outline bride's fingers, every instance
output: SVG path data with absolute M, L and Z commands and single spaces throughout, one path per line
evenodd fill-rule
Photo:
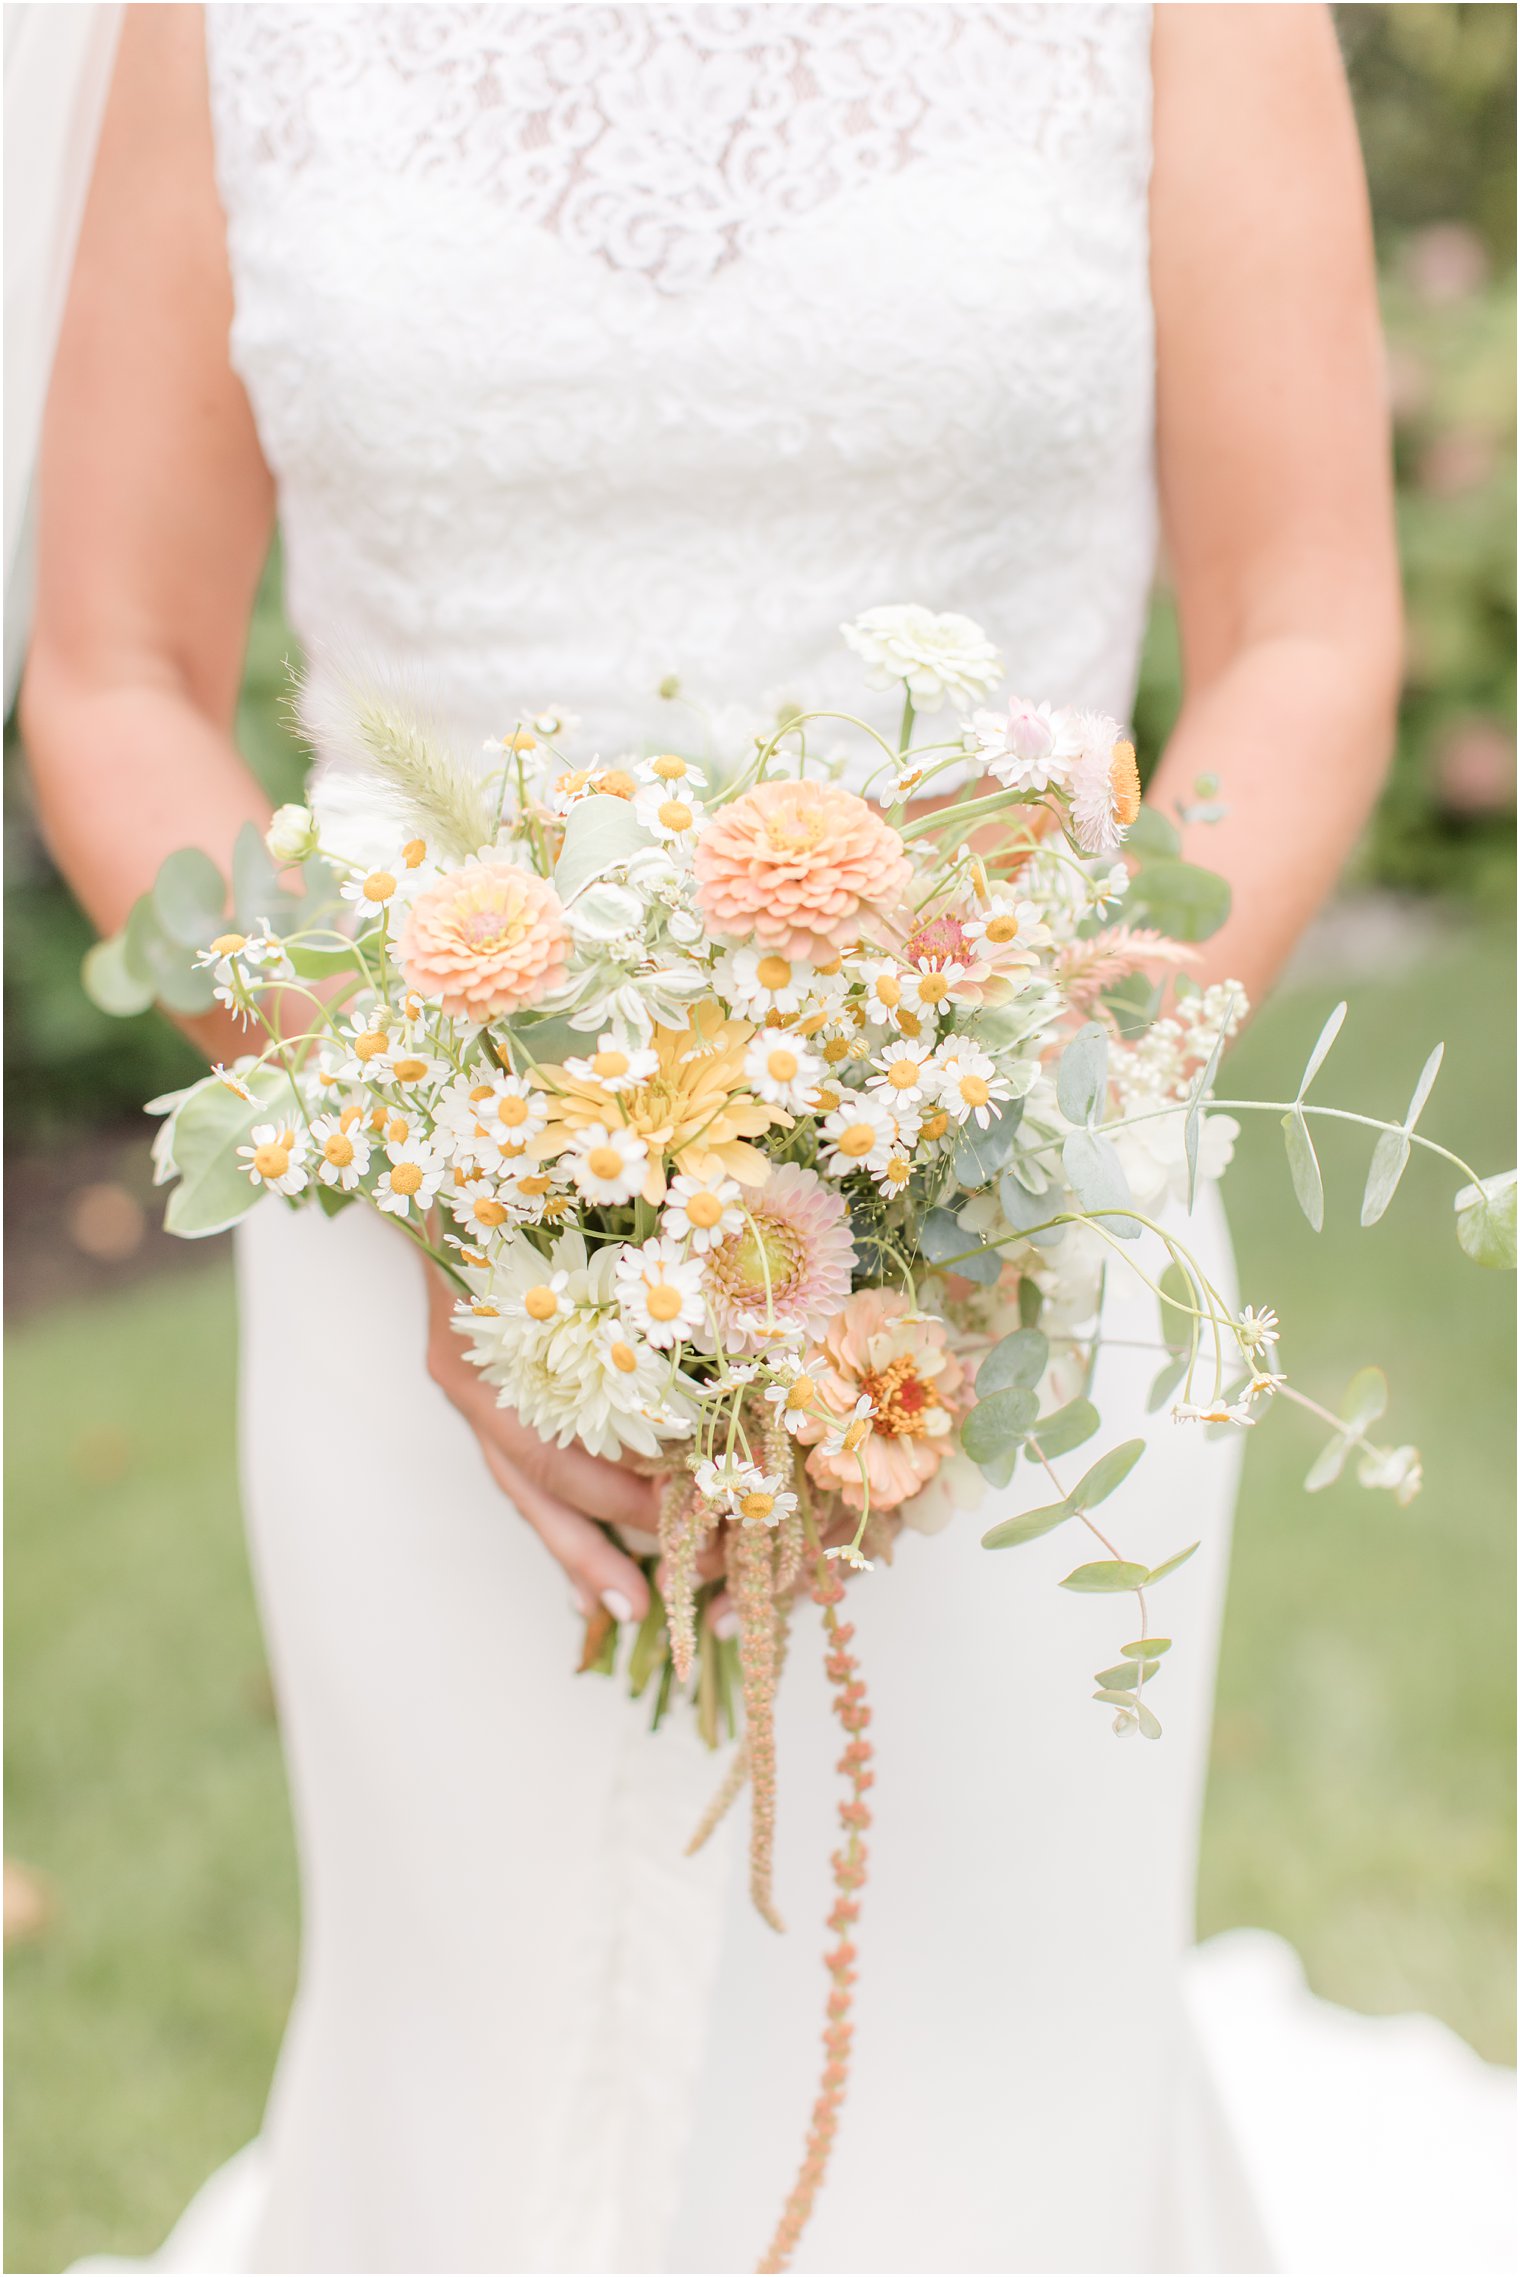
M 647 1585 L 640 1568 L 611 1542 L 600 1526 L 521 1471 L 491 1443 L 482 1441 L 484 1455 L 495 1480 L 570 1578 L 582 1612 L 588 1616 L 599 1602 L 619 1620 L 642 1619 L 649 1602 Z
M 561 1449 L 543 1440 L 510 1409 L 498 1405 L 490 1389 L 473 1371 L 469 1381 L 449 1385 L 450 1396 L 467 1416 L 482 1444 L 494 1447 L 519 1476 L 529 1477 L 558 1502 L 607 1522 L 653 1532 L 657 1519 L 658 1501 L 656 1486 L 619 1464 L 592 1455 L 579 1445 Z

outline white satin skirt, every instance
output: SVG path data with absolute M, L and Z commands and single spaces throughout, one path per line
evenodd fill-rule
M 421 1269 L 401 1235 L 356 1209 L 333 1221 L 265 1206 L 240 1231 L 244 1497 L 290 1772 L 304 1887 L 301 1979 L 261 2138 L 208 2184 L 152 2267 L 205 2272 L 724 2272 L 755 2266 L 796 2170 L 820 2064 L 838 1748 L 811 1605 L 796 1619 L 779 1709 L 778 1936 L 753 1915 L 744 1886 L 743 1815 L 695 1861 L 682 1851 L 723 1769 L 677 1712 L 656 1737 L 620 1682 L 573 1673 L 579 1635 L 560 1572 L 490 1481 L 467 1429 L 425 1374 Z M 1005 1554 L 979 1547 L 989 1523 L 1046 1495 L 1028 1479 L 850 1587 L 877 1754 L 852 2079 L 830 2175 L 794 2266 L 837 2273 L 1508 2269 L 1508 2083 L 1430 2021 L 1353 2019 L 1310 1999 L 1286 1947 L 1250 1931 L 1190 1953 L 1196 1848 L 1239 1448 L 1143 1413 L 1156 1362 L 1154 1301 L 1131 1274 L 1111 1272 L 1096 1390 L 1108 1443 L 1143 1431 L 1151 1448 L 1104 1513 L 1125 1554 L 1154 1563 L 1196 1539 L 1199 1553 L 1155 1593 L 1153 1622 L 1176 1641 L 1153 1695 L 1165 1738 L 1117 1742 L 1091 1682 L 1133 1632 L 1131 1600 L 1072 1596 L 1055 1585 L 1088 1552 L 1071 1528 Z M 1222 1213 L 1208 1191 L 1189 1238 L 1226 1290 L 1232 1270 Z

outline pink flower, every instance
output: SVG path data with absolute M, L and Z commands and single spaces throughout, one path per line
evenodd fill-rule
M 824 1405 L 837 1422 L 849 1417 L 862 1395 L 871 1401 L 870 1432 L 834 1454 L 815 1442 L 841 1436 L 821 1419 L 813 1416 L 797 1435 L 805 1443 L 814 1443 L 807 1470 L 820 1486 L 838 1493 L 857 1512 L 865 1505 L 860 1466 L 864 1459 L 873 1509 L 893 1509 L 920 1493 L 953 1449 L 955 1427 L 964 1400 L 965 1370 L 948 1347 L 943 1323 L 913 1313 L 905 1296 L 885 1289 L 864 1289 L 852 1294 L 829 1322 L 821 1352 L 808 1366 Z
M 757 938 L 764 947 L 790 959 L 825 961 L 855 942 L 864 913 L 894 902 L 906 889 L 912 870 L 899 835 L 862 799 L 836 784 L 805 780 L 764 782 L 719 811 L 706 824 L 694 854 L 698 903 L 714 930 L 734 939 Z
M 482 1024 L 537 1001 L 565 980 L 569 937 L 560 900 L 548 881 L 502 861 L 482 857 L 444 875 L 415 899 L 398 943 L 398 958 L 407 983 L 422 996 L 437 999 L 449 1016 Z
M 743 1201 L 751 1220 L 706 1256 L 706 1289 L 724 1348 L 736 1353 L 758 1349 L 778 1331 L 820 1336 L 850 1288 L 854 1252 L 846 1205 L 840 1194 L 811 1171 L 787 1163 L 774 1168 L 764 1187 Z

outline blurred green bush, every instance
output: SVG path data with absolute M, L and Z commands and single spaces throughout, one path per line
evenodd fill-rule
M 1515 560 L 1515 9 L 1445 3 L 1337 8 L 1364 143 L 1377 229 L 1395 415 L 1399 518 L 1409 618 L 1409 665 L 1393 774 L 1356 866 L 1362 880 L 1499 906 L 1514 884 Z M 194 1066 L 187 1047 L 155 1017 L 114 1023 L 87 1004 L 76 975 L 90 933 L 49 864 L 33 825 L 18 750 L 8 729 L 5 754 L 7 962 L 5 1089 L 15 1129 L 30 1141 L 135 1113 L 143 1097 L 186 1077 Z M 241 748 L 277 798 L 296 795 L 301 757 L 283 722 L 285 631 L 275 559 L 259 597 L 237 730 Z M 1157 597 L 1135 713 L 1141 751 L 1155 754 L 1175 717 L 1180 685 L 1174 613 L 1164 592 Z

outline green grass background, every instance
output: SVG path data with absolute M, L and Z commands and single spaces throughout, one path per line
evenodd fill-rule
M 220 1256 L 200 1270 L 36 1317 L 12 1336 L 9 1367 L 10 1850 L 47 1875 L 57 1908 L 49 1933 L 10 1957 L 7 2268 L 53 2271 L 87 2250 L 151 2248 L 206 2172 L 256 2129 L 294 1973 L 295 1891 L 278 1751 L 239 1532 L 233 1442 L 233 1314 L 229 1268 Z M 1456 1247 L 1446 1171 L 1417 1158 L 1384 1225 L 1364 1234 L 1355 1223 L 1368 1142 L 1332 1131 L 1322 1148 L 1331 1199 L 1327 1231 L 1318 1238 L 1296 1217 L 1274 1116 L 1253 1118 L 1228 1184 L 1246 1299 L 1279 1307 L 1295 1379 L 1331 1404 L 1357 1363 L 1381 1360 L 1393 1379 L 1392 1433 L 1424 1448 L 1427 1490 L 1408 1511 L 1346 1482 L 1310 1499 L 1300 1486 L 1319 1439 L 1303 1416 L 1281 1411 L 1252 1434 L 1224 1649 L 1202 1868 L 1200 1929 L 1262 1922 L 1294 1940 L 1319 1991 L 1364 2009 L 1430 2008 L 1492 2058 L 1510 2055 L 1512 1959 L 1512 1280 L 1473 1268 Z M 1290 989 L 1271 1004 L 1229 1064 L 1232 1090 L 1284 1096 L 1336 995 L 1349 993 L 1352 1015 L 1316 1090 L 1328 1100 L 1399 1113 L 1430 1041 L 1444 1034 L 1449 1055 L 1425 1122 L 1485 1172 L 1513 1161 L 1511 949 L 1497 930 L 1437 939 L 1398 977 Z

